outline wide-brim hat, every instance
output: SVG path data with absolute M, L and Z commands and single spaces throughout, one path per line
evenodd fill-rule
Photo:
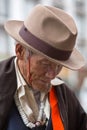
M 5 23 L 5 28 L 6 30 L 9 34 L 11 36 L 16 40 L 20 42 L 22 45 L 31 50 L 44 56 L 51 61 L 64 66 L 70 69 L 75 70 L 80 69 L 85 63 L 83 56 L 80 53 L 75 47 L 76 40 L 77 34 L 77 30 L 76 25 L 72 17 L 69 15 L 64 11 L 60 9 L 50 6 L 48 6 L 38 5 L 34 7 L 25 21 L 10 20 Z

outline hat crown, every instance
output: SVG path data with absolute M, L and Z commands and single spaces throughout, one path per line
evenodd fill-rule
M 38 5 L 34 7 L 29 15 L 25 21 L 11 20 L 6 22 L 5 24 L 5 28 L 8 33 L 15 39 L 20 42 L 23 46 L 33 51 L 42 55 L 53 62 L 60 64 L 61 64 L 66 67 L 75 70 L 80 69 L 85 63 L 83 56 L 80 54 L 78 50 L 74 47 L 76 42 L 77 30 L 76 25 L 72 17 L 66 13 L 62 10 L 54 7 Z
M 54 7 L 48 6 L 37 5 L 32 11 L 30 14 L 24 22 L 24 24 L 29 31 L 34 35 L 40 39 L 46 42 L 52 46 L 61 50 L 73 50 L 73 46 L 74 48 L 77 33 L 77 29 L 75 23 L 70 15 L 69 15 L 60 9 Z

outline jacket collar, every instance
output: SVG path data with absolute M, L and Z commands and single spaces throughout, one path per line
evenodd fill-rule
M 64 81 L 63 81 L 57 77 L 56 77 L 52 80 L 51 81 L 51 85 L 54 86 L 60 85 L 64 83 Z

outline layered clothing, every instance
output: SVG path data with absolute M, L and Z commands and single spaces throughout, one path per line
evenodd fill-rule
M 53 86 L 54 90 L 54 95 L 56 98 L 57 99 L 56 106 L 58 106 L 58 110 L 60 117 L 61 121 L 63 125 L 64 130 L 78 130 L 76 129 L 83 130 L 87 130 L 87 116 L 83 109 L 76 98 L 73 92 L 63 83 L 64 84 Z M 7 130 L 7 128 L 6 128 L 8 125 L 9 116 L 12 110 L 14 102 L 14 96 L 17 89 L 17 79 L 15 70 L 14 59 L 16 57 L 12 57 L 8 59 L 1 62 L 0 63 L 0 130 Z M 47 130 L 54 130 L 53 118 L 58 119 L 52 116 L 52 111 L 53 107 L 52 109 L 51 107 L 50 118 L 48 122 L 48 125 L 46 129 Z M 58 120 L 54 121 L 57 123 L 58 123 Z M 49 104 L 50 102 L 50 106 L 51 105 L 51 101 L 50 100 Z M 49 95 L 50 97 L 50 92 Z

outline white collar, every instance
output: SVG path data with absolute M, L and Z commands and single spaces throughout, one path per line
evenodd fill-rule
M 25 86 L 26 84 L 25 80 L 24 79 L 21 74 L 17 64 L 17 56 L 14 61 L 15 65 L 15 67 L 17 78 L 17 88 L 18 90 L 21 86 L 21 82 L 20 81 L 22 81 L 22 85 Z M 20 76 L 20 80 L 19 79 Z
M 52 80 L 51 81 L 51 85 L 56 86 L 56 85 L 60 85 L 64 83 L 65 82 L 61 80 L 57 77 L 56 77 Z

